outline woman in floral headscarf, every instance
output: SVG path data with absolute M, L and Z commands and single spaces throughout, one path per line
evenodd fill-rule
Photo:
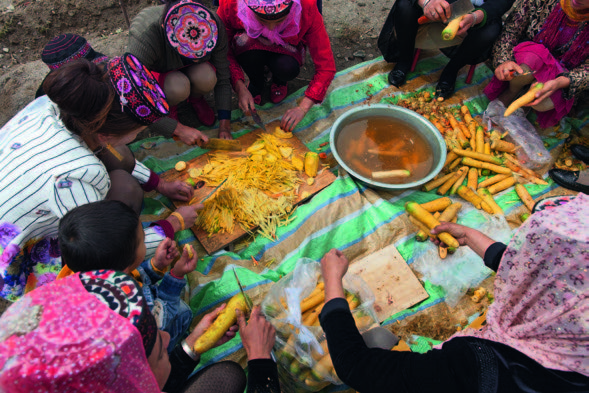
M 99 270 L 72 275 L 32 291 L 9 308 L 0 318 L 0 391 L 17 393 L 38 391 L 66 393 L 83 392 L 132 393 L 186 392 L 197 393 L 213 392 L 220 393 L 242 393 L 246 383 L 245 373 L 237 363 L 226 361 L 213 364 L 201 370 L 187 381 L 188 377 L 199 363 L 199 355 L 192 351 L 189 342 L 193 344 L 219 310 L 205 316 L 189 337 L 168 356 L 166 348 L 170 335 L 157 329 L 156 322 L 145 301 L 140 287 L 131 277 L 121 272 Z M 261 384 L 255 385 L 258 393 L 279 391 L 276 364 L 269 358 L 275 335 L 268 321 L 255 319 L 253 329 L 241 322 L 246 332 L 241 336 L 245 347 L 257 350 L 248 352 L 250 381 L 264 381 L 265 389 L 260 389 Z M 267 359 L 252 359 L 255 352 L 259 356 L 267 352 Z M 219 345 L 235 335 L 233 331 L 220 340 Z M 263 337 L 263 332 L 273 333 Z
M 514 4 L 514 9 L 505 23 L 504 29 L 494 48 L 493 64 L 496 68 L 494 77 L 484 91 L 491 101 L 498 98 L 507 106 L 525 86 L 536 81 L 545 84 L 536 94 L 536 99 L 528 105 L 537 111 L 539 125 L 544 128 L 556 125 L 563 118 L 589 89 L 589 0 L 519 0 Z M 534 75 L 514 76 L 514 74 L 532 70 Z
M 315 74 L 305 92 L 305 96 L 296 107 L 287 110 L 282 118 L 281 126 L 284 130 L 292 131 L 314 104 L 322 102 L 335 75 L 335 62 L 326 30 L 315 0 L 221 0 L 218 12 L 227 30 L 227 35 L 230 43 L 229 52 L 232 85 L 239 97 L 239 106 L 245 114 L 255 110 L 255 104 L 260 104 L 265 81 L 264 69 L 266 65 L 272 73 L 272 83 L 270 89 L 270 100 L 274 103 L 279 103 L 287 97 L 287 83 L 298 75 L 305 59 L 305 51 L 308 47 L 315 69 Z M 249 87 L 245 83 L 244 70 L 249 78 Z
M 467 329 L 456 334 L 439 348 L 423 353 L 396 352 L 367 347 L 356 327 L 343 293 L 342 280 L 349 263 L 339 250 L 332 250 L 321 260 L 325 284 L 325 304 L 320 317 L 336 372 L 343 382 L 360 391 L 388 391 L 392 385 L 399 392 L 553 392 L 587 392 L 589 388 L 589 231 L 589 197 L 579 193 L 576 198 L 566 204 L 534 213 L 515 234 L 508 245 L 497 243 L 478 231 L 454 223 L 443 223 L 432 230 L 432 234 L 449 231 L 463 245 L 467 245 L 483 258 L 486 265 L 496 271 L 494 300 L 487 312 L 486 325 L 479 330 Z
M 158 80 L 164 90 L 170 105 L 170 115 L 151 126 L 150 130 L 168 138 L 175 137 L 190 145 L 206 143 L 208 139 L 203 133 L 178 121 L 177 105 L 186 100 L 193 107 L 200 122 L 207 127 L 215 124 L 215 112 L 202 97 L 213 90 L 219 123 L 219 138 L 232 139 L 230 127 L 231 91 L 229 64 L 227 57 L 228 42 L 223 24 L 216 14 L 197 1 L 185 0 L 166 0 L 164 5 L 149 7 L 141 11 L 133 20 L 130 27 L 128 51 L 134 55 L 153 72 L 158 73 Z
M 49 73 L 42 85 L 47 95 L 37 99 L 26 107 L 0 129 L 0 263 L 0 296 L 14 302 L 26 292 L 55 279 L 62 267 L 57 239 L 59 219 L 73 208 L 88 203 L 108 199 L 122 201 L 140 214 L 144 191 L 155 190 L 171 199 L 188 200 L 192 197 L 192 188 L 180 181 L 167 182 L 137 160 L 127 146 L 148 125 L 167 115 L 168 106 L 163 93 L 150 72 L 131 54 L 111 59 L 106 68 L 84 59 L 74 60 Z M 193 224 L 197 213 L 195 208 L 181 208 L 173 215 L 144 230 L 148 257 L 153 256 L 157 247 L 165 237 L 173 238 L 175 232 Z

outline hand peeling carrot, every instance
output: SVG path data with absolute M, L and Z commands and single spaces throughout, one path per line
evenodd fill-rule
M 460 23 L 464 17 L 464 16 L 455 19 L 449 22 L 445 29 L 442 32 L 442 39 L 448 41 L 454 39 L 459 29 L 460 25 Z
M 426 225 L 430 230 L 434 228 L 440 224 L 440 222 L 418 204 L 415 202 L 408 202 L 405 206 L 407 212 L 412 216 Z M 439 239 L 450 247 L 458 248 L 459 244 L 457 240 L 447 232 L 443 232 L 437 235 Z
M 522 96 L 510 104 L 504 113 L 504 117 L 510 116 L 512 114 L 518 109 L 532 102 L 536 99 L 536 94 L 544 87 L 544 83 L 538 83 L 533 86 Z

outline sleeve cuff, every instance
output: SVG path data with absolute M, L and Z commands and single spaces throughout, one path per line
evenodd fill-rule
M 166 220 L 159 220 L 154 222 L 149 226 L 160 226 L 163 231 L 165 236 L 173 240 L 174 240 L 175 231 L 171 223 Z
M 485 265 L 491 269 L 496 272 L 498 270 L 500 262 L 505 251 L 507 247 L 504 243 L 499 242 L 495 242 L 490 246 L 486 249 L 484 256 L 484 261 Z
M 151 174 L 152 171 L 146 166 L 142 163 L 137 160 L 135 160 L 135 165 L 133 169 L 132 176 L 142 185 L 146 183 L 150 180 Z
M 180 297 L 181 292 L 184 288 L 186 284 L 186 280 L 183 278 L 181 279 L 176 277 L 169 272 L 164 275 L 159 285 L 159 292 L 161 296 L 161 292 L 165 292 L 168 297 L 175 299 Z
M 160 178 L 154 171 L 150 170 L 150 176 L 147 182 L 141 185 L 141 187 L 145 192 L 149 192 L 155 190 L 159 184 L 160 180 Z
M 231 111 L 229 110 L 218 110 L 218 120 L 227 120 L 231 118 Z
M 345 298 L 334 298 L 326 303 L 321 312 L 319 317 L 322 322 L 330 313 L 336 311 L 345 311 L 345 310 L 349 311 L 349 305 Z

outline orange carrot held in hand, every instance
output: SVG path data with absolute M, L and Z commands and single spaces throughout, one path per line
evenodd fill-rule
M 504 113 L 504 117 L 508 116 L 515 112 L 519 108 L 528 104 L 532 102 L 536 99 L 536 94 L 544 87 L 544 83 L 538 83 L 533 86 L 522 96 L 510 104 Z

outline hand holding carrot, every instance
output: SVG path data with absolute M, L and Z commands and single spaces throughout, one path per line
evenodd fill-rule
M 516 63 L 512 61 L 506 61 L 498 66 L 495 70 L 495 75 L 499 80 L 504 81 L 509 81 L 513 79 L 513 74 L 516 72 L 522 74 L 524 71 L 521 66 Z
M 563 76 L 558 77 L 558 78 L 544 82 L 544 87 L 535 93 L 535 100 L 525 106 L 530 106 L 532 107 L 537 105 L 544 100 L 548 98 L 555 92 L 560 89 L 567 88 L 570 84 L 570 79 Z
M 155 253 L 153 261 L 154 266 L 159 269 L 163 270 L 168 267 L 179 254 L 176 245 L 175 241 L 171 240 L 172 239 L 166 237 L 158 246 Z
M 434 21 L 441 21 L 446 23 L 451 16 L 451 9 L 450 5 L 447 1 L 443 0 L 431 0 L 426 6 L 423 10 L 425 15 L 429 20 Z
M 193 349 L 195 343 L 213 324 L 217 318 L 217 317 L 226 306 L 224 302 L 223 304 L 210 313 L 206 314 L 196 326 L 190 335 L 186 339 L 187 344 Z M 213 348 L 223 344 L 231 339 L 235 337 L 236 333 L 239 329 L 239 326 L 236 324 L 229 328 L 219 340 L 213 346 Z
M 469 247 L 483 259 L 486 251 L 495 241 L 477 230 L 458 224 L 447 222 L 443 222 L 431 230 L 431 234 L 438 234 L 444 232 L 451 234 L 458 241 L 461 246 L 465 245 Z M 439 240 L 435 240 L 436 244 Z
M 181 258 L 178 260 L 172 269 L 171 273 L 177 277 L 184 277 L 188 273 L 193 272 L 196 268 L 198 256 L 196 252 L 191 249 L 190 250 L 186 247 L 184 247 Z M 189 254 L 192 252 L 192 255 Z

